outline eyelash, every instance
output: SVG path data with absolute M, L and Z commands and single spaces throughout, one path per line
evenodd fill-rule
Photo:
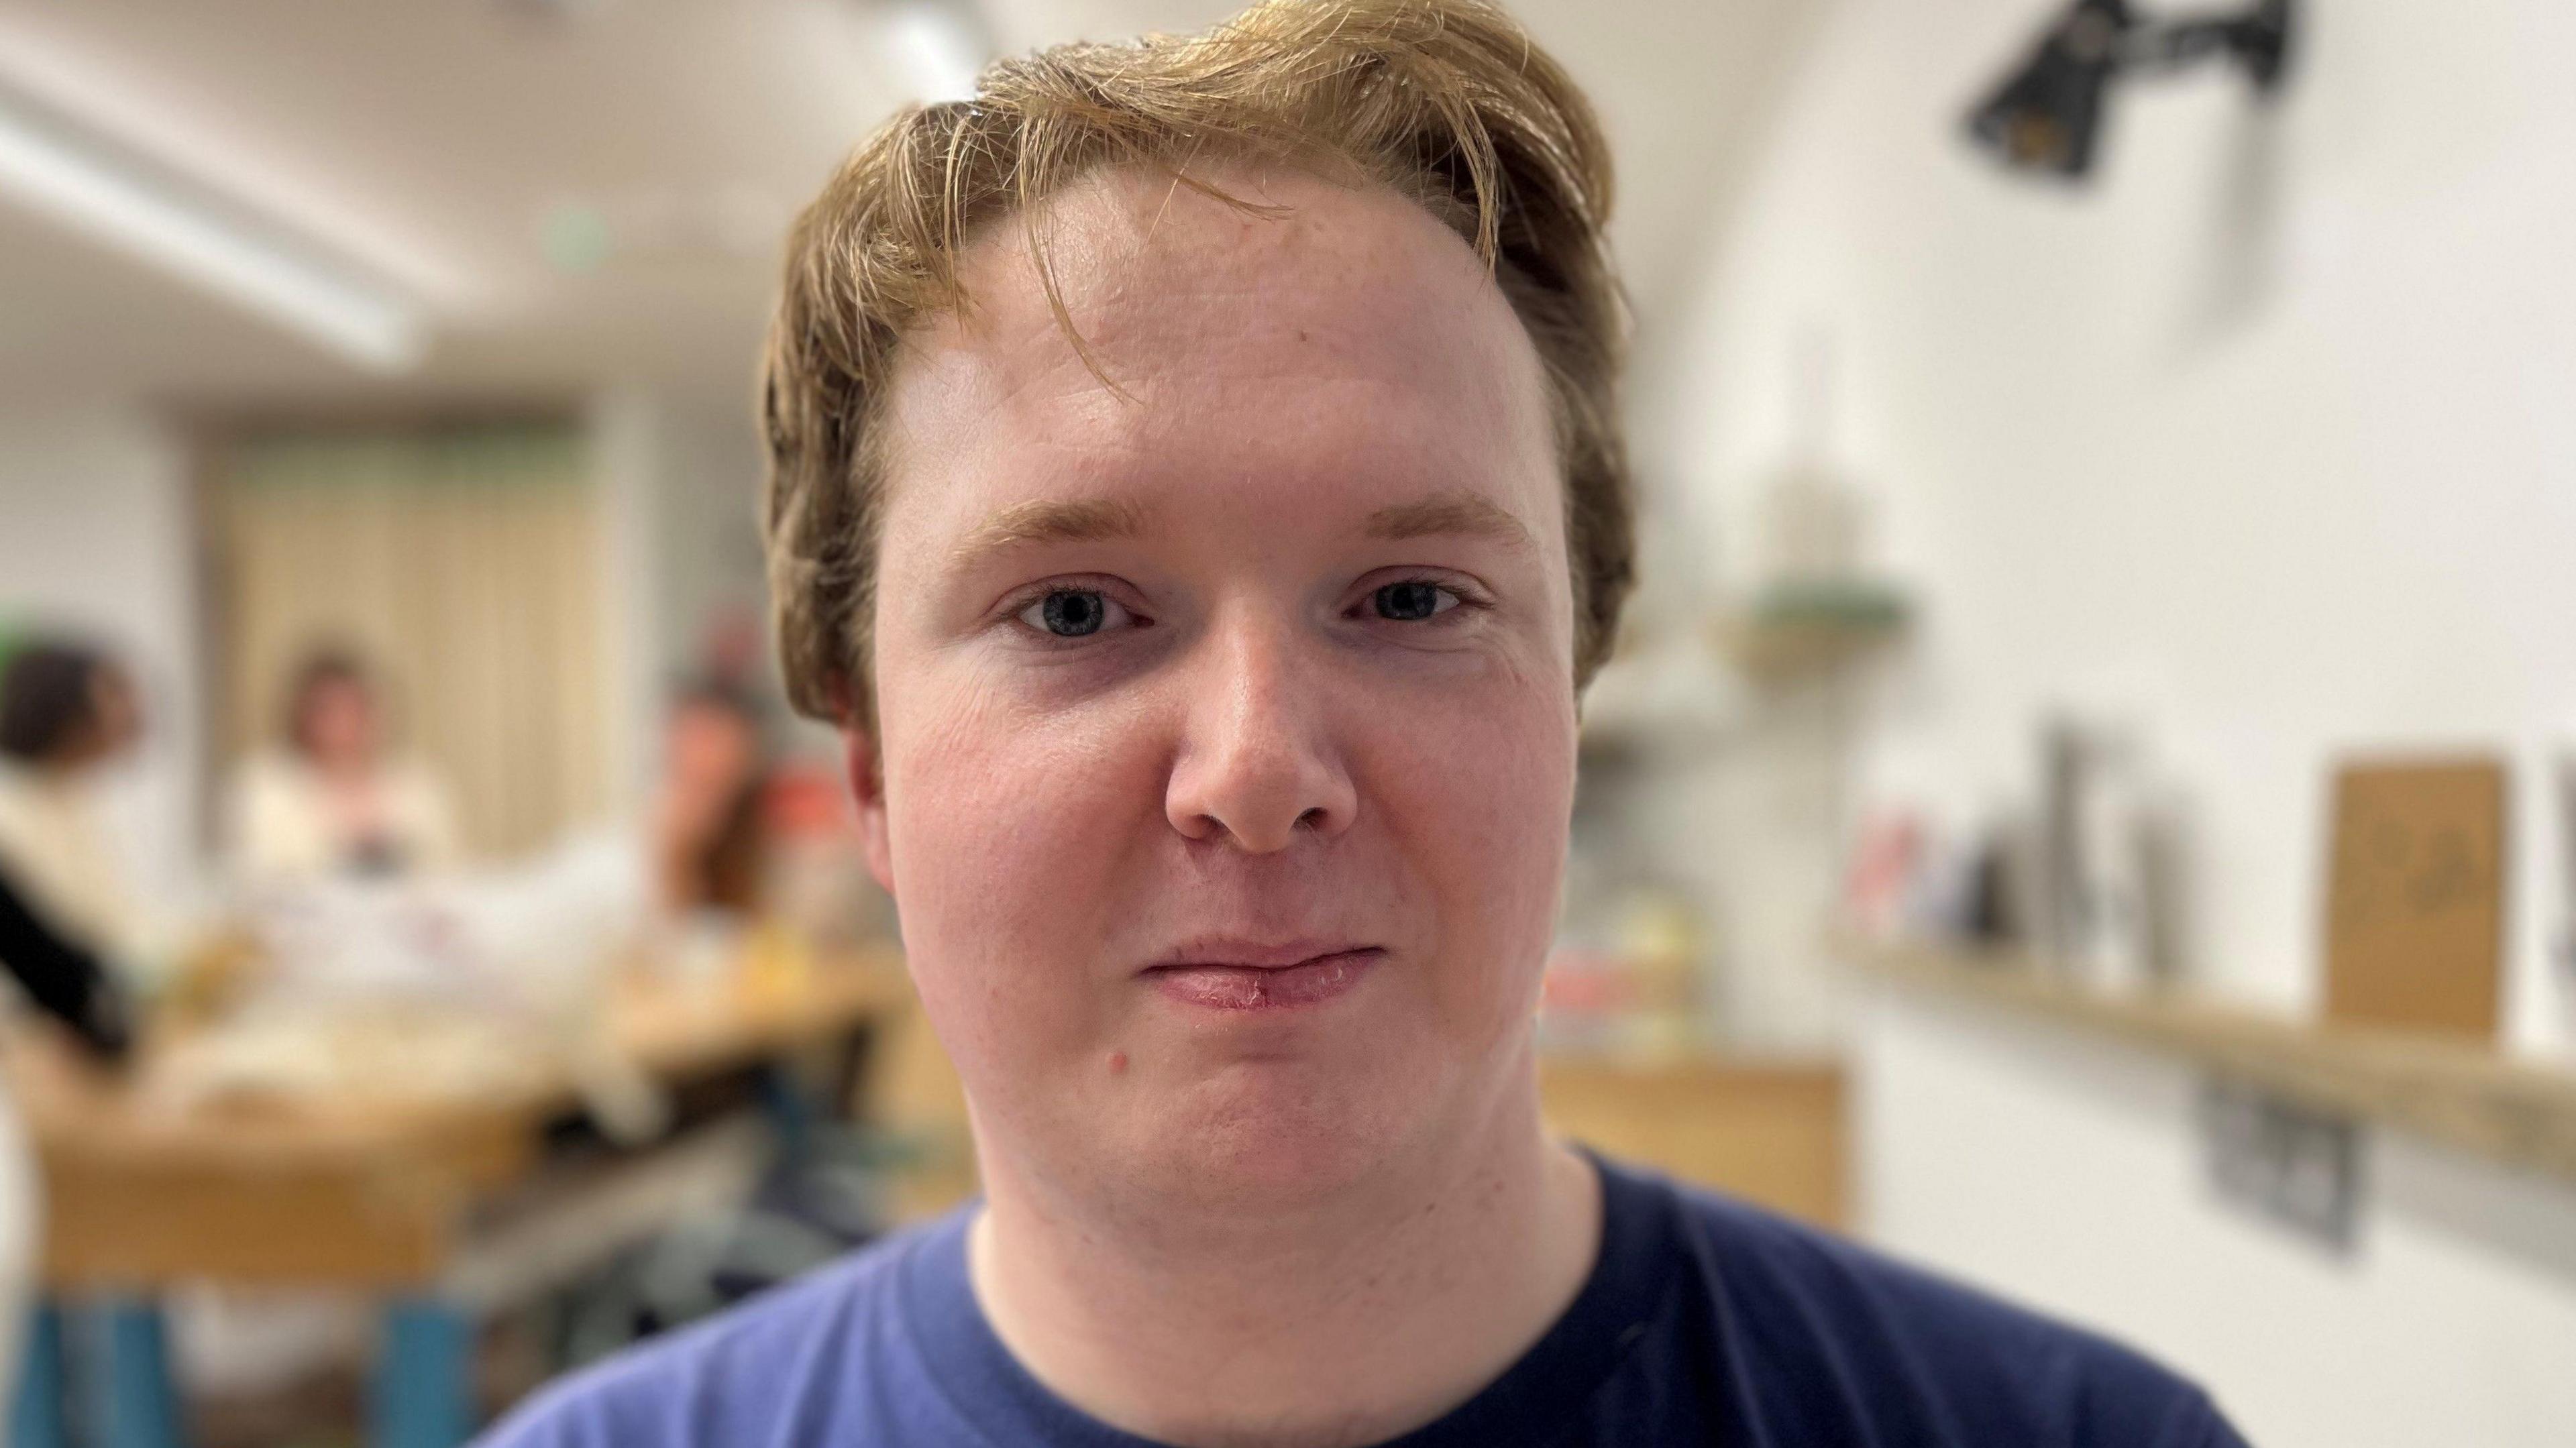
M 998 610 L 1002 621 L 1034 641 L 1048 647 L 1069 648 L 1093 642 L 1099 635 L 1063 636 L 1024 621 L 1023 615 L 1044 603 L 1051 596 L 1063 593 L 1097 593 L 1128 612 L 1134 621 L 1132 627 L 1152 627 L 1154 619 L 1119 595 L 1124 591 L 1109 579 L 1077 576 L 1050 580 L 1013 593 Z M 1380 592 L 1389 587 L 1409 583 L 1427 583 L 1456 601 L 1423 620 L 1374 620 L 1385 623 L 1434 628 L 1459 626 L 1469 614 L 1489 610 L 1493 601 L 1478 588 L 1459 579 L 1422 571 L 1384 579 L 1368 587 L 1348 613 L 1368 608 Z
M 1043 604 L 1050 596 L 1067 593 L 1096 593 L 1130 614 L 1135 627 L 1152 627 L 1152 617 L 1123 597 L 1124 590 L 1109 579 L 1077 576 L 1049 580 L 1012 594 L 1000 608 L 1001 620 L 1032 641 L 1050 648 L 1069 648 L 1095 642 L 1097 635 L 1065 637 L 1029 623 L 1021 616 Z
M 1431 570 L 1415 570 L 1381 578 L 1367 587 L 1353 608 L 1366 609 L 1385 588 L 1410 583 L 1428 584 L 1455 600 L 1454 606 L 1438 610 L 1427 620 L 1377 620 L 1389 623 L 1406 623 L 1416 627 L 1453 627 L 1465 623 L 1470 615 L 1489 611 L 1496 605 L 1492 595 L 1479 584 L 1462 576 Z

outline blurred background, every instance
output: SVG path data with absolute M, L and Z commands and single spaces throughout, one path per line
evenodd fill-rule
M 1575 852 L 1542 1024 L 1548 1109 L 1564 1129 L 2127 1338 L 2202 1380 L 2262 1445 L 2576 1442 L 2576 426 L 2575 9 L 2551 0 L 2216 0 L 2183 16 L 2119 0 L 1521 0 L 1512 7 L 1600 103 L 1622 168 L 1616 240 L 1637 316 L 1630 407 L 1648 550 L 1628 635 L 1589 699 Z M 784 224 L 852 143 L 900 103 L 955 94 L 997 53 L 1211 23 L 1227 0 L 0 0 L 0 957 L 20 983 L 0 1154 L 0 1339 L 15 1445 L 451 1444 L 547 1376 L 779 1281 L 973 1190 L 956 1087 L 913 1013 L 889 910 L 857 863 L 829 738 L 789 724 L 766 655 L 750 378 Z

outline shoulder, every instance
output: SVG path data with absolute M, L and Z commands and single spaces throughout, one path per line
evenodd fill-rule
M 5 761 L 0 761 L 0 829 L 24 837 L 29 844 L 40 843 L 51 830 L 61 808 L 61 792 L 50 787 L 33 770 Z
M 269 808 L 283 807 L 297 803 L 312 790 L 310 771 L 301 761 L 280 751 L 268 750 L 250 756 L 237 766 L 231 780 L 231 791 L 236 805 Z
M 247 756 L 236 766 L 235 781 L 239 787 L 288 788 L 303 784 L 311 770 L 297 756 L 285 751 L 271 748 L 262 749 Z
M 2060 1448 L 2213 1448 L 2238 1442 L 2201 1390 L 2130 1348 L 1991 1297 L 1847 1240 L 1720 1195 L 1611 1164 L 1604 1169 L 1617 1188 L 1664 1196 L 1712 1329 L 1758 1419 L 1843 1424 L 1845 1440 L 2050 1445 Z
M 37 797 L 33 784 L 20 767 L 0 760 L 0 847 L 36 840 L 42 833 L 35 822 L 38 812 Z
M 870 1405 L 846 1401 L 883 1381 L 884 1359 L 900 1334 L 899 1280 L 940 1234 L 957 1230 L 957 1218 L 892 1236 L 791 1284 L 773 1290 L 698 1324 L 649 1341 L 557 1381 L 530 1398 L 478 1441 L 478 1448 L 732 1448 L 805 1439 L 794 1425 L 868 1418 Z

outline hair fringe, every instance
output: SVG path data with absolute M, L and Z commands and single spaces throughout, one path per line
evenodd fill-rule
M 973 308 L 958 270 L 964 251 L 994 226 L 1016 215 L 1054 316 L 1086 368 L 1124 398 L 1072 321 L 1047 240 L 1045 203 L 1076 178 L 1108 166 L 1140 165 L 1252 215 L 1278 214 L 1192 174 L 1194 163 L 1213 157 L 1293 164 L 1398 190 L 1457 231 L 1494 275 L 1542 357 L 1563 466 L 1576 604 L 1575 681 L 1580 687 L 1607 657 L 1634 573 L 1633 500 L 1616 399 L 1627 317 L 1603 236 L 1614 192 L 1607 142 L 1588 103 L 1556 62 L 1487 0 L 1266 0 L 1197 35 L 1059 46 L 991 64 L 971 100 L 904 108 L 861 144 L 792 227 L 758 395 L 770 467 L 763 514 L 782 669 L 798 710 L 833 722 L 874 719 L 867 639 L 872 626 L 882 411 L 903 338 L 926 317 Z

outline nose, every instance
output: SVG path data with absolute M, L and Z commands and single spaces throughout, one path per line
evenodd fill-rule
M 1200 642 L 1201 664 L 1188 683 L 1181 743 L 1167 786 L 1166 811 L 1173 828 L 1192 840 L 1222 840 L 1250 854 L 1284 851 L 1302 835 L 1330 838 L 1346 830 L 1356 816 L 1357 791 L 1327 728 L 1325 702 L 1291 635 L 1246 620 L 1214 629 Z

